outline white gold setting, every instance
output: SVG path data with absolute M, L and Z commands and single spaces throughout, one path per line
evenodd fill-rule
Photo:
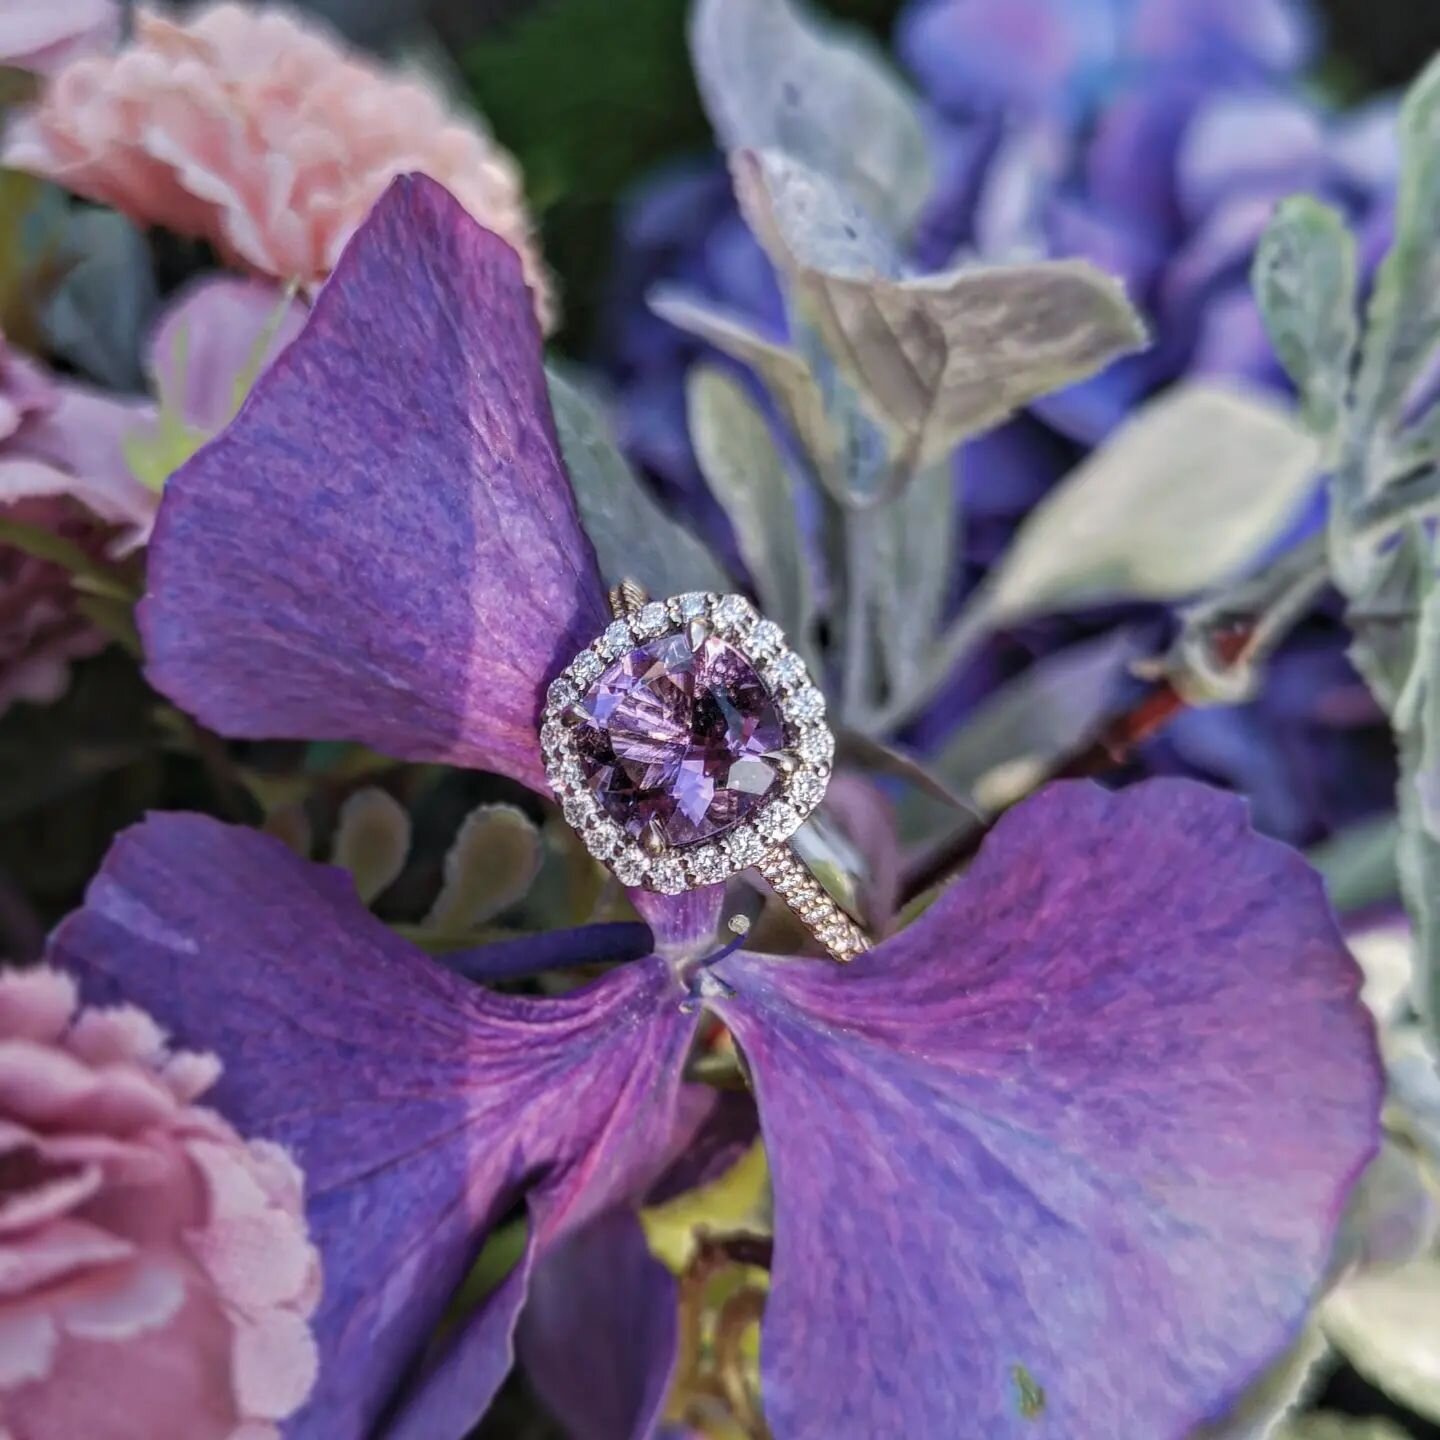
M 566 818 L 595 858 L 608 866 L 625 885 L 671 894 L 721 881 L 758 863 L 768 850 L 789 839 L 824 798 L 834 753 L 834 740 L 824 720 L 825 704 L 800 655 L 789 648 L 779 627 L 760 616 L 751 602 L 742 595 L 689 592 L 660 601 L 649 601 L 611 623 L 599 637 L 579 653 L 549 686 L 539 734 L 547 777 Z M 754 667 L 774 702 L 784 727 L 785 749 L 777 756 L 775 791 L 753 815 L 731 830 L 691 845 L 646 849 L 609 818 L 587 786 L 566 715 L 611 665 L 640 643 L 684 631 L 698 621 L 732 646 Z

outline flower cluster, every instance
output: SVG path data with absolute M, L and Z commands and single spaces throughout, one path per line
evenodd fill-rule
M 519 1366 L 535 1402 L 582 1440 L 1225 1437 L 1274 1432 L 1325 1346 L 1406 1377 L 1372 1295 L 1412 1282 L 1438 1229 L 1426 1168 L 1440 1161 L 1427 1027 L 1440 1012 L 1440 931 L 1423 898 L 1440 883 L 1433 531 L 1440 477 L 1440 422 L 1420 419 L 1435 174 L 1414 139 L 1440 132 L 1440 65 L 1407 100 L 1400 203 L 1387 117 L 1330 116 L 1294 100 L 1309 28 L 1280 0 L 909 0 L 899 46 L 928 96 L 924 115 L 872 48 L 789 0 L 696 0 L 692 26 L 700 84 L 730 166 L 654 186 L 633 213 L 616 335 L 623 439 L 677 503 L 667 509 L 627 464 L 585 379 L 546 367 L 550 293 L 512 162 L 474 117 L 282 11 L 220 3 L 178 17 L 95 2 L 0 14 L 0 55 L 36 75 L 4 138 L 6 162 L 138 224 L 154 312 L 130 343 L 140 396 L 95 389 L 83 350 L 49 341 L 115 256 L 52 274 L 44 245 L 0 281 L 0 703 L 49 700 L 108 633 L 130 646 L 156 752 L 180 757 L 185 781 L 121 834 L 31 965 L 0 969 L 0 1440 L 466 1440 Z M 1324 834 L 1339 812 L 1249 746 L 1243 687 L 1265 682 L 1265 743 L 1366 728 L 1383 707 L 1402 751 L 1401 877 L 1417 925 L 1413 966 L 1346 942 L 1325 879 L 1281 838 Z M 1333 469 L 1328 546 L 1294 513 Z M 1203 771 L 1242 793 L 1123 766 L 1165 720 L 1139 769 Z M 1352 302 L 1395 229 L 1366 327 Z M 1368 689 L 1334 646 L 1339 595 Z M 663 277 L 662 320 L 622 306 Z

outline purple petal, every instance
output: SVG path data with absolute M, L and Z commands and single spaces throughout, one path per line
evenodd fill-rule
M 1380 1089 L 1373 1027 L 1357 1000 L 1359 973 L 1334 926 L 1318 877 L 1291 851 L 1250 831 L 1243 802 L 1186 781 L 1153 781 L 1117 796 L 1087 784 L 1056 785 L 1003 818 L 968 873 L 908 930 L 847 967 L 737 955 L 716 968 L 737 995 L 711 1002 L 740 1039 L 755 1077 L 776 1195 L 775 1264 L 762 1355 L 768 1420 L 788 1440 L 867 1434 L 1176 1438 L 1218 1411 L 1293 1335 L 1322 1276 L 1347 1190 L 1376 1147 Z
M 679 991 L 668 967 L 656 960 L 620 967 L 591 987 L 551 1000 L 496 995 L 460 980 L 399 939 L 365 911 L 345 873 L 307 864 L 268 837 L 195 816 L 160 816 L 120 839 L 80 910 L 56 933 L 54 959 L 82 976 L 95 999 L 126 999 L 152 1012 L 186 1046 L 215 1051 L 226 1065 L 212 1101 L 243 1133 L 285 1144 L 306 1174 L 308 1218 L 324 1259 L 325 1289 L 317 1324 L 322 1360 L 319 1386 L 286 1440 L 326 1440 L 367 1433 L 416 1358 L 487 1231 L 531 1186 L 532 1232 L 541 1251 L 566 1231 L 646 1188 L 670 1157 L 682 1063 L 696 1022 L 678 1010 Z M 511 1331 L 523 1275 L 465 1328 L 458 1343 L 468 1362 L 460 1378 L 442 1363 L 422 1392 L 429 1440 L 457 1440 L 480 1413 L 509 1364 Z
M 536 730 L 543 689 L 555 672 L 607 623 L 604 591 L 561 462 L 540 364 L 540 337 L 517 255 L 432 180 L 409 176 L 395 181 L 345 251 L 301 335 L 266 372 L 235 422 L 169 481 L 150 555 L 150 593 L 140 610 L 152 681 L 168 696 L 222 734 L 356 740 L 402 758 L 439 760 L 499 771 L 540 789 L 543 785 Z
M 713 952 L 717 945 L 716 935 L 727 890 L 722 883 L 688 891 L 676 896 L 662 895 L 636 888 L 627 892 L 633 904 L 652 931 L 655 950 L 660 954 L 677 959 L 698 958 Z
M 287 299 L 281 288 L 258 280 L 224 276 L 207 278 L 192 286 L 168 308 L 150 340 L 148 366 L 160 399 L 191 426 L 207 434 L 217 432 L 233 418 L 239 402 L 266 364 L 302 331 L 306 312 L 301 302 Z
M 677 1353 L 677 1297 L 674 1277 L 651 1256 L 642 1229 L 632 1212 L 614 1211 L 587 1226 L 549 1254 L 535 1272 L 519 1334 L 519 1357 L 545 1406 L 574 1440 L 640 1440 L 651 1435 L 663 1409 Z

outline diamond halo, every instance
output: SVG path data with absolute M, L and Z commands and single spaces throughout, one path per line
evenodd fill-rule
M 650 601 L 614 619 L 551 683 L 542 714 L 540 735 L 546 775 L 564 814 L 592 855 L 612 870 L 624 885 L 670 894 L 715 883 L 755 864 L 757 857 L 789 838 L 822 800 L 828 782 L 835 743 L 824 720 L 824 702 L 801 657 L 787 646 L 783 633 L 742 595 L 689 592 L 660 601 Z M 643 646 L 674 636 L 687 636 L 694 647 L 712 635 L 734 649 L 760 679 L 783 724 L 784 746 L 773 766 L 777 782 L 755 810 L 722 832 L 685 844 L 670 844 L 652 827 L 644 845 L 618 825 L 593 793 L 577 742 L 576 709 L 609 671 Z

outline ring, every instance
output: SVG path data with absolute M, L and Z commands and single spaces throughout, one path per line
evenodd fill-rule
M 754 867 L 834 960 L 848 960 L 870 947 L 866 935 L 796 855 L 789 840 L 819 804 L 827 788 L 836 743 L 825 719 L 825 700 L 780 628 L 740 595 L 693 592 L 651 601 L 640 586 L 628 579 L 609 593 L 613 620 L 550 684 L 539 730 L 546 773 L 564 815 L 588 849 L 624 885 L 672 895 L 721 882 L 733 874 Z

